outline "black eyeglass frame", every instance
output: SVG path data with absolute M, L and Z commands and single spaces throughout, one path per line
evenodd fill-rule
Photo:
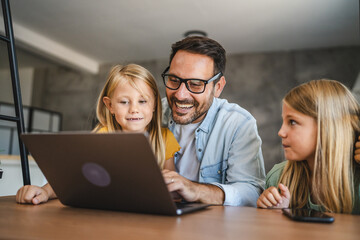
M 161 75 L 162 76 L 165 87 L 172 90 L 176 90 L 180 88 L 181 84 L 184 83 L 187 89 L 192 93 L 196 94 L 200 94 L 204 92 L 207 84 L 220 78 L 223 76 L 222 72 L 220 72 L 216 74 L 211 78 L 209 80 L 197 79 L 183 79 L 175 75 L 165 73 L 169 70 L 170 66 L 168 66 Z M 204 87 L 203 91 L 199 92 L 194 92 L 191 90 L 190 89 L 187 82 L 190 80 L 193 80 L 200 81 L 204 83 Z M 166 85 L 165 78 L 166 76 L 170 76 L 174 77 L 180 81 L 180 83 L 178 87 L 176 88 L 171 88 Z

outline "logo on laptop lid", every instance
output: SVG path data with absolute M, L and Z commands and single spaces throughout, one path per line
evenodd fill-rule
M 111 181 L 111 179 L 109 173 L 103 167 L 98 164 L 94 163 L 84 163 L 82 167 L 82 172 L 85 178 L 91 183 L 97 186 L 101 187 L 105 187 L 109 185 Z

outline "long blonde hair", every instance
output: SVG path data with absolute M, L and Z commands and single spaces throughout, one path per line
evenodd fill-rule
M 111 69 L 106 82 L 98 98 L 96 112 L 97 118 L 99 122 L 93 131 L 96 132 L 102 128 L 106 128 L 108 132 L 122 131 L 122 129 L 120 125 L 112 115 L 110 111 L 103 102 L 103 98 L 106 96 L 111 98 L 116 88 L 119 84 L 128 83 L 142 94 L 142 90 L 135 81 L 143 81 L 152 89 L 155 99 L 155 110 L 152 118 L 147 128 L 149 135 L 151 145 L 156 156 L 160 167 L 163 168 L 165 160 L 165 147 L 164 140 L 162 136 L 161 125 L 161 118 L 162 112 L 160 94 L 155 80 L 152 74 L 148 70 L 141 66 L 136 64 L 129 64 L 125 66 L 117 65 Z
M 317 141 L 313 173 L 311 172 L 306 161 L 288 161 L 284 169 L 279 181 L 289 187 L 291 198 L 290 206 L 300 208 L 305 207 L 311 194 L 311 198 L 315 203 L 324 207 L 326 211 L 341 213 L 352 213 L 354 197 L 353 172 L 353 150 L 356 134 L 359 130 L 359 105 L 349 90 L 342 84 L 334 80 L 321 79 L 308 82 L 292 89 L 285 97 L 283 101 L 292 108 L 301 113 L 314 118 L 317 122 Z

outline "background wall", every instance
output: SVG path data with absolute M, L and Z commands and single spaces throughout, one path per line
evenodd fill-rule
M 33 90 L 33 81 L 34 69 L 32 68 L 23 68 L 19 69 L 19 76 L 21 89 L 22 101 L 23 105 L 27 105 L 27 106 L 31 105 L 31 102 Z M 12 88 L 10 71 L 7 69 L 1 69 L 0 72 L 0 102 L 12 103 L 14 102 L 13 97 L 13 93 Z
M 278 52 L 240 54 L 228 55 L 226 74 L 227 84 L 221 96 L 247 109 L 257 120 L 259 133 L 263 141 L 263 149 L 266 171 L 269 171 L 274 164 L 284 160 L 281 148 L 281 142 L 277 134 L 281 124 L 281 100 L 288 90 L 299 84 L 313 79 L 324 78 L 334 79 L 342 82 L 351 89 L 360 71 L 360 47 L 339 47 L 333 48 L 310 50 Z M 63 130 L 90 130 L 94 124 L 94 112 L 97 98 L 106 80 L 107 74 L 111 66 L 118 63 L 102 64 L 99 75 L 93 75 L 61 67 L 53 67 L 36 69 L 34 75 L 32 105 L 38 107 L 63 113 Z M 151 61 L 137 62 L 151 71 L 157 80 L 161 92 L 164 96 L 165 90 L 161 78 L 161 74 L 168 64 L 168 59 L 157 59 Z

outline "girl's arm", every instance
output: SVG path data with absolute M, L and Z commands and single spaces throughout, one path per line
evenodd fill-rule
M 171 171 L 175 171 L 174 157 L 173 159 L 173 157 L 168 159 L 167 159 L 164 164 L 164 169 L 170 170 Z
M 28 185 L 21 187 L 18 191 L 16 195 L 16 201 L 19 203 L 31 203 L 35 205 L 45 202 L 49 201 L 48 200 L 56 198 L 56 195 L 49 183 L 48 183 L 41 187 L 32 185 Z
M 278 189 L 275 187 L 270 187 L 263 192 L 260 196 L 257 201 L 257 207 L 262 208 L 287 208 L 289 207 L 290 199 L 290 193 L 287 187 L 284 185 L 280 183 L 279 186 L 278 186 L 281 192 L 279 193 Z

